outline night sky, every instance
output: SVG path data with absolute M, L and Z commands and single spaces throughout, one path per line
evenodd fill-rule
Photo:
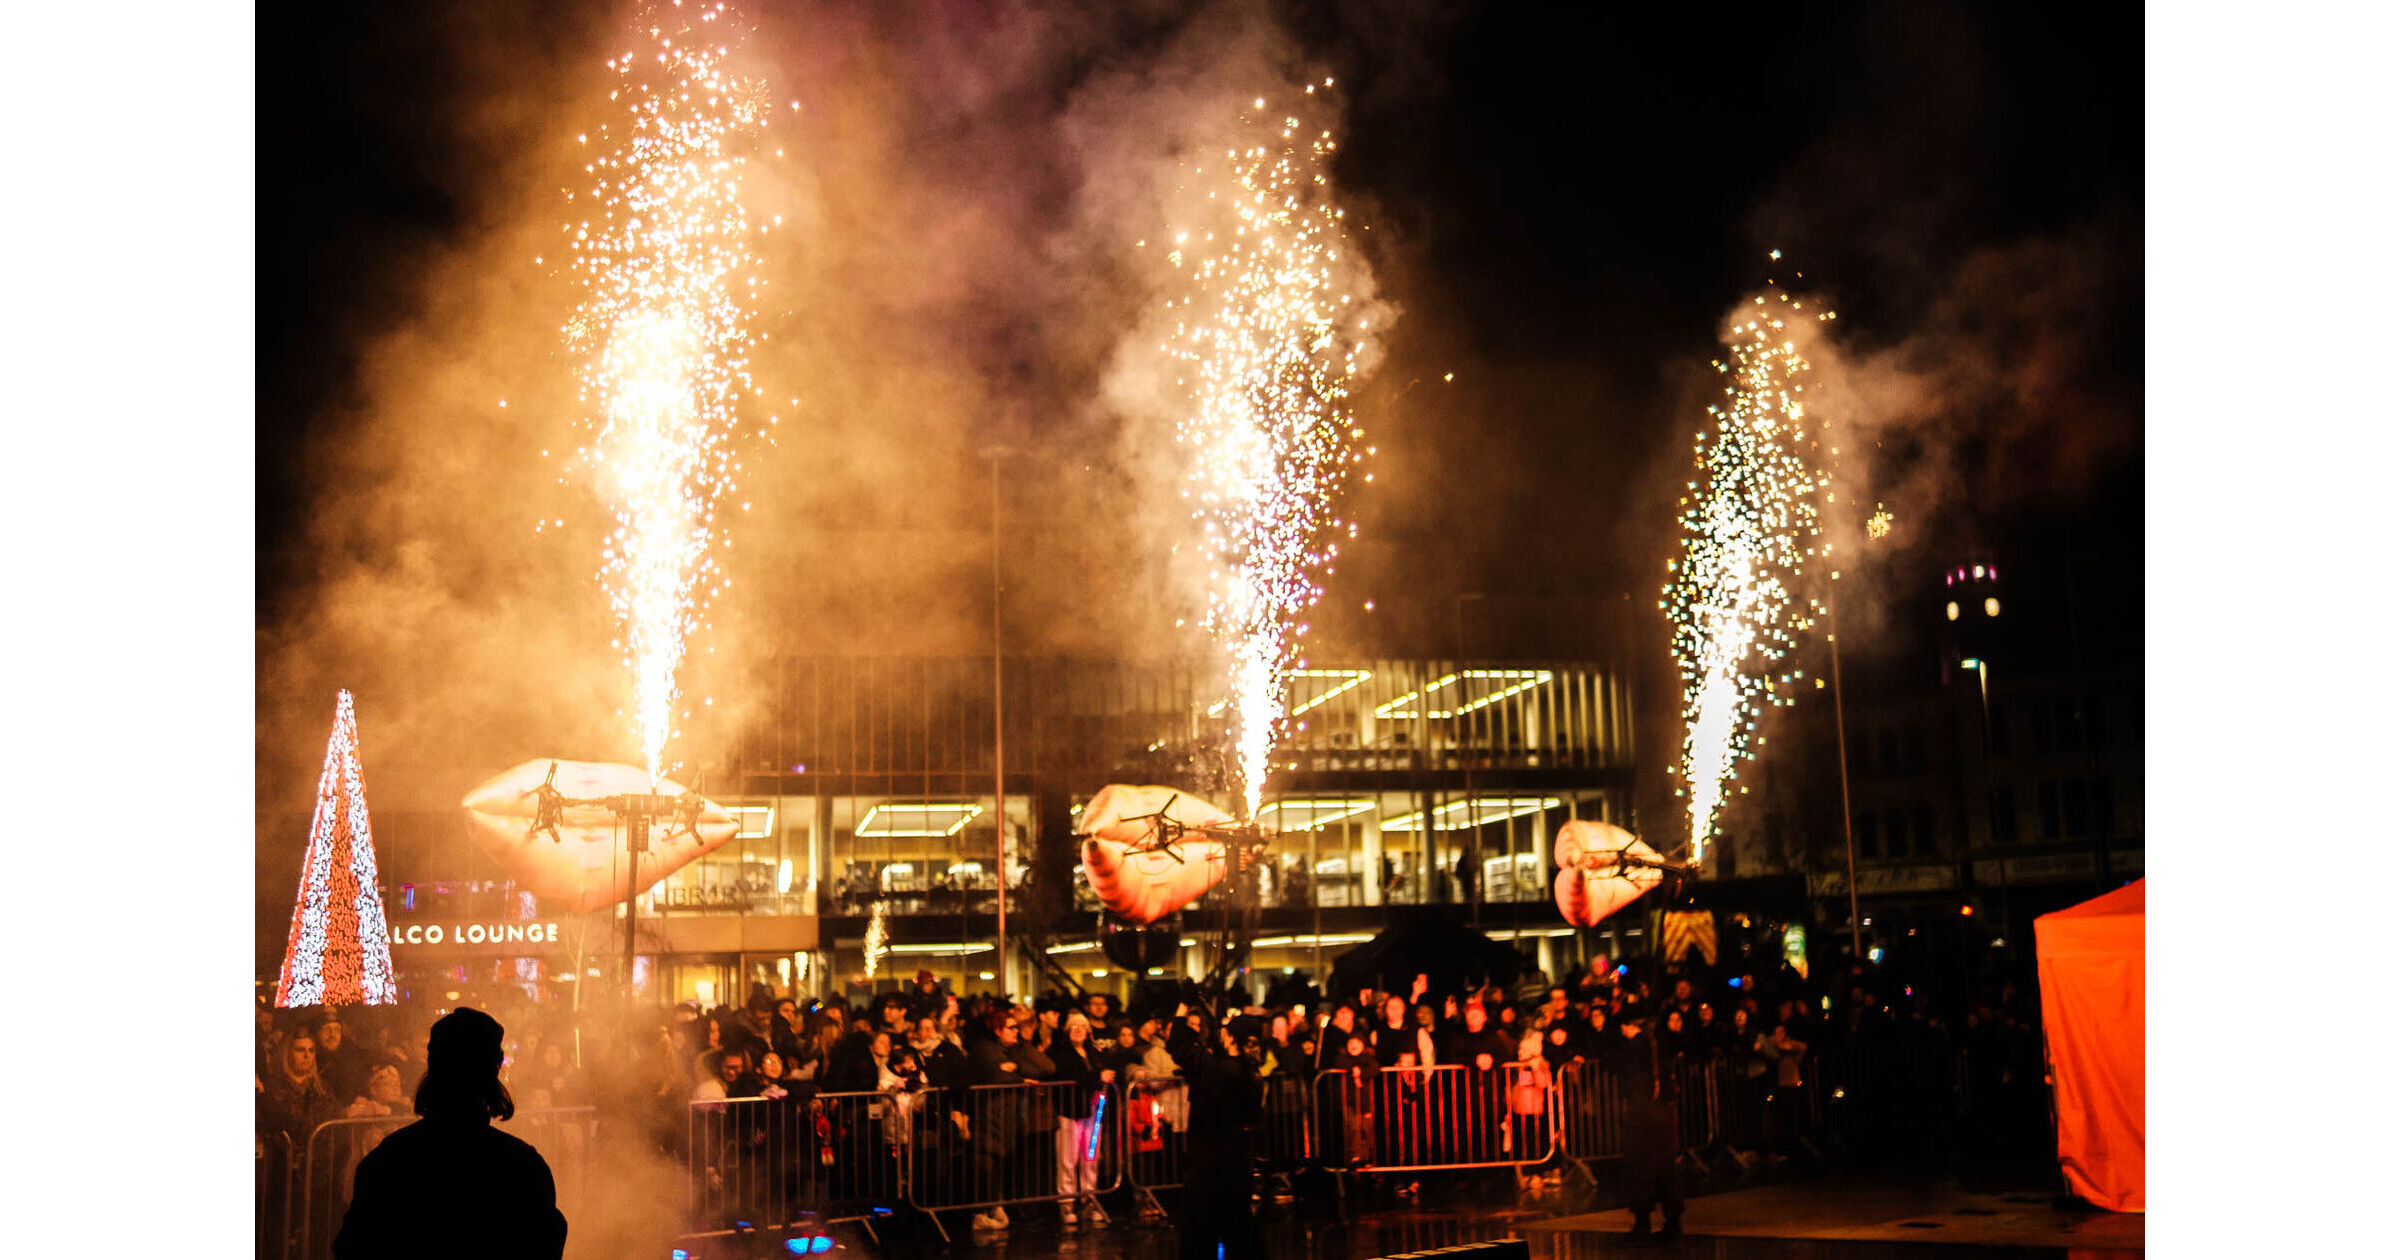
M 809 612 L 774 622 L 793 650 L 988 651 L 985 445 L 1017 450 L 1009 485 L 1009 638 L 1022 651 L 1143 653 L 1093 626 L 1094 591 L 1138 594 L 1148 580 L 1138 501 L 1170 495 L 1122 456 L 1140 437 L 1098 400 L 1128 289 L 1119 224 L 1093 216 L 1128 171 L 1091 155 L 1140 152 L 1214 89 L 1336 77 L 1343 147 L 1332 170 L 1381 294 L 1400 311 L 1357 411 L 1379 453 L 1348 508 L 1360 529 L 1314 621 L 1319 653 L 1617 654 L 1672 719 L 1672 668 L 1657 600 L 1721 317 L 1773 275 L 1840 308 L 1840 352 L 1861 401 L 1838 485 L 1895 511 L 1896 531 L 1859 603 L 1908 610 L 1941 567 L 1967 556 L 2009 560 L 2026 586 L 2063 585 L 2071 555 L 2087 623 L 2119 630 L 2103 654 L 2139 653 L 2142 534 L 2142 34 L 2139 11 L 1908 2 L 1776 7 L 1354 4 L 772 6 L 744 55 L 802 108 L 777 135 L 787 191 L 811 223 L 768 260 L 804 299 L 762 310 L 758 371 L 799 408 L 751 483 L 770 505 L 726 563 L 749 583 L 719 618 L 729 656 L 756 659 L 778 600 Z M 295 11 L 262 26 L 259 50 L 259 771 L 262 877 L 290 861 L 264 834 L 305 801 L 334 685 L 361 687 L 362 724 L 395 796 L 452 801 L 463 766 L 420 751 L 468 726 L 479 775 L 606 726 L 588 715 L 546 727 L 526 714 L 600 713 L 615 682 L 548 679 L 562 651 L 603 657 L 610 628 L 590 582 L 593 507 L 531 456 L 571 438 L 572 371 L 554 335 L 571 291 L 530 256 L 552 249 L 575 133 L 602 115 L 600 68 L 618 15 L 589 6 L 450 2 Z M 1859 609 L 1901 667 L 1916 648 L 1903 614 Z M 438 660 L 469 678 L 440 703 L 400 694 Z M 572 527 L 536 544 L 527 523 L 557 514 Z M 1643 763 L 1675 737 L 1652 718 Z M 517 656 L 484 646 L 522 633 Z

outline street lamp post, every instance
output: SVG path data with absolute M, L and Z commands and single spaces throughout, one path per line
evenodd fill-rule
M 1480 850 L 1480 818 L 1476 815 L 1471 754 L 1462 735 L 1464 729 L 1466 688 L 1463 675 L 1466 667 L 1464 606 L 1467 600 L 1485 600 L 1484 592 L 1463 592 L 1454 598 L 1454 615 L 1457 640 L 1457 670 L 1462 674 L 1457 699 L 1453 700 L 1451 742 L 1460 760 L 1465 817 L 1468 831 L 1464 857 L 1468 864 L 1466 882 L 1471 902 L 1471 924 L 1479 930 L 1484 897 L 1483 867 Z M 1429 826 L 1429 835 L 1438 833 Z
M 1007 932 L 1008 850 L 1008 822 L 1006 814 L 1001 598 L 1001 459 L 1007 452 L 996 445 L 985 452 L 991 462 L 992 529 L 992 628 L 994 728 L 995 867 L 998 970 L 1003 998 L 1013 998 L 1013 972 Z

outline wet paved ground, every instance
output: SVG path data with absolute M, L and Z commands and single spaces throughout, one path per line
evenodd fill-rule
M 1424 1186 L 1418 1201 L 1397 1203 L 1369 1193 L 1342 1200 L 1305 1192 L 1263 1208 L 1263 1227 L 1272 1260 L 1360 1260 L 1507 1236 L 1526 1239 L 1536 1260 L 1589 1260 L 1618 1256 L 1708 1257 L 1717 1260 L 1910 1260 L 2082 1260 L 2139 1260 L 2145 1243 L 2143 1217 L 2055 1207 L 2050 1192 L 2036 1183 L 1966 1192 L 1946 1178 L 1832 1173 L 1692 1197 L 1682 1240 L 1672 1245 L 1627 1235 L 1630 1220 L 1610 1186 L 1575 1181 L 1531 1195 L 1517 1193 L 1507 1180 Z M 1122 1210 L 1107 1228 L 1061 1228 L 1052 1207 L 1014 1209 L 1006 1232 L 975 1234 L 956 1220 L 952 1246 L 898 1222 L 886 1223 L 882 1255 L 901 1258 L 1045 1256 L 1068 1260 L 1165 1260 L 1176 1255 L 1176 1232 L 1165 1222 L 1144 1222 Z M 846 1254 L 866 1250 L 864 1238 L 844 1237 Z

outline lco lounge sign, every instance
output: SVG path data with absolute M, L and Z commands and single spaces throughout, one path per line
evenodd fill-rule
M 392 927 L 388 936 L 393 946 L 546 946 L 558 943 L 560 931 L 558 922 L 536 922 L 499 923 L 414 923 Z

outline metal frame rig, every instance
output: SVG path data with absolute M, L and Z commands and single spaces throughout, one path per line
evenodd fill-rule
M 1658 887 L 1669 900 L 1680 895 L 1700 874 L 1699 864 L 1688 860 L 1677 860 L 1663 855 L 1655 860 L 1638 856 L 1627 849 L 1588 850 L 1571 866 L 1589 876 L 1631 880 L 1631 871 L 1644 869 L 1660 871 L 1662 878 Z
M 623 830 L 627 852 L 627 879 L 625 901 L 624 981 L 630 996 L 636 945 L 635 899 L 639 890 L 639 855 L 650 851 L 652 822 L 663 818 L 669 823 L 659 838 L 672 841 L 678 829 L 697 840 L 697 823 L 707 803 L 703 790 L 705 776 L 696 776 L 694 785 L 680 794 L 634 793 L 595 798 L 570 798 L 554 786 L 558 763 L 554 760 L 542 784 L 521 795 L 536 797 L 535 815 L 527 827 L 526 840 L 546 830 L 554 843 L 564 843 L 558 829 L 568 807 L 606 809 Z
M 1170 812 L 1182 793 L 1169 796 L 1157 812 L 1124 817 L 1121 822 L 1150 824 L 1151 840 L 1126 846 L 1127 854 L 1160 852 L 1179 863 L 1186 862 L 1180 847 L 1191 840 L 1212 840 L 1224 845 L 1230 862 L 1221 888 L 1226 895 L 1217 899 L 1218 922 L 1215 928 L 1194 928 L 1210 963 L 1201 985 L 1212 995 L 1222 991 L 1249 954 L 1251 941 L 1255 938 L 1259 909 L 1256 885 L 1247 877 L 1279 833 L 1254 820 L 1192 825 L 1173 818 Z M 1214 888 L 1177 912 L 1178 917 L 1207 903 Z M 1078 841 L 1091 838 L 1088 833 L 1077 833 Z

